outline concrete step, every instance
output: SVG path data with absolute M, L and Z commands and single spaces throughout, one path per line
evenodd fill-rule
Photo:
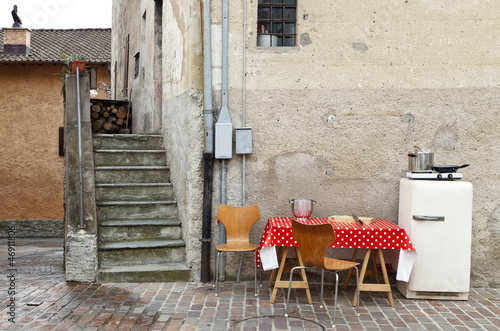
M 189 281 L 191 276 L 191 270 L 183 263 L 165 263 L 161 264 L 146 264 L 126 266 L 121 266 L 99 267 L 98 272 L 97 281 L 101 283 L 119 283 L 160 282 Z
M 139 149 L 144 150 L 161 149 L 163 148 L 162 137 L 159 135 L 154 135 L 152 134 L 148 135 L 126 134 L 93 134 L 93 145 L 94 149 L 131 149 L 135 150 Z
M 98 237 L 100 242 L 124 241 L 129 240 L 156 239 L 161 239 L 176 240 L 182 238 L 180 222 L 176 220 L 131 220 L 127 221 L 121 220 L 108 220 L 99 223 Z
M 97 218 L 100 222 L 108 220 L 123 220 L 146 219 L 175 219 L 177 215 L 176 201 L 103 201 L 101 202 L 97 202 Z
M 97 166 L 166 166 L 165 150 L 137 150 L 115 149 L 94 149 L 94 164 Z
M 121 241 L 100 243 L 98 246 L 99 262 L 99 266 L 128 266 L 144 264 L 156 264 L 178 262 L 183 262 L 185 255 L 185 245 L 183 240 L 166 240 L 147 240 Z
M 165 166 L 95 166 L 95 182 L 98 183 L 161 183 L 170 182 L 170 174 L 169 167 Z
M 113 200 L 117 201 L 128 200 L 138 201 L 155 200 L 173 200 L 174 197 L 172 185 L 171 183 L 101 183 L 96 185 L 96 197 L 97 201 L 106 201 Z

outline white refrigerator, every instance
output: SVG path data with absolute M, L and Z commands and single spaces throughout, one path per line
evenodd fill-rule
M 406 298 L 423 299 L 467 300 L 470 282 L 472 207 L 472 183 L 460 180 L 416 180 L 404 178 L 400 182 L 399 209 L 399 226 L 405 229 L 417 252 L 415 262 L 408 282 L 397 281 L 397 288 Z

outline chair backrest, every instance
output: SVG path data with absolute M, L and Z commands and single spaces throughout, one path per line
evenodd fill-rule
M 227 243 L 234 242 L 238 242 L 242 244 L 249 244 L 249 237 L 251 228 L 255 222 L 256 222 L 260 219 L 260 215 L 258 205 L 254 205 L 241 207 L 230 206 L 221 204 L 218 211 L 217 218 L 225 225 L 227 239 Z
M 298 244 L 304 265 L 312 267 L 324 268 L 325 255 L 327 249 L 336 239 L 335 233 L 333 227 L 330 223 L 318 224 L 305 224 L 293 219 L 292 222 L 292 235 Z

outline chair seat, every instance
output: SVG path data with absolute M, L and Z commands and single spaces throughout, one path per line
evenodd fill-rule
M 329 270 L 334 271 L 348 270 L 349 269 L 359 265 L 359 263 L 355 262 L 348 261 L 330 258 L 325 257 L 325 269 Z
M 215 248 L 219 251 L 226 251 L 239 252 L 252 251 L 256 250 L 259 246 L 259 245 L 250 244 L 246 243 L 238 243 L 233 242 L 221 245 L 216 245 Z

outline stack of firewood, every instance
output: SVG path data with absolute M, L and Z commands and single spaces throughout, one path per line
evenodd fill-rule
M 100 101 L 96 100 L 91 100 L 90 107 L 91 107 L 92 127 L 93 133 L 121 133 L 130 127 L 127 124 L 131 117 L 131 113 L 129 112 L 128 105 L 114 102 L 107 102 L 104 100 Z

